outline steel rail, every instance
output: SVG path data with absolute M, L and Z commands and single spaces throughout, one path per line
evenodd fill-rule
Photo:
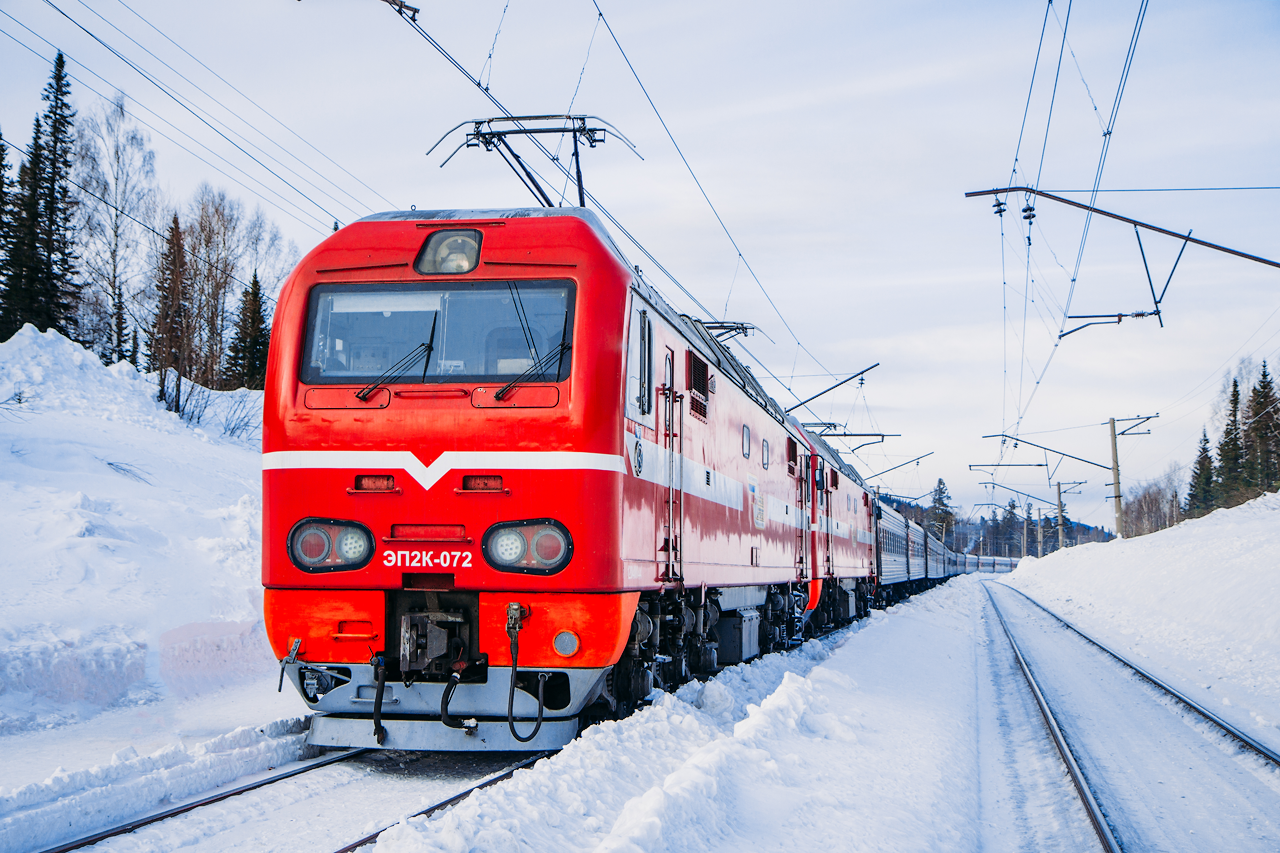
M 1051 736 L 1067 769 L 1079 797 L 1102 846 L 1109 853 L 1122 853 L 1122 849 L 1115 837 L 1082 772 L 1043 694 L 1018 646 L 1006 621 L 990 590 L 984 581 L 984 588 L 1013 651 L 1020 668 L 1038 706 Z
M 62 853 L 93 845 L 110 838 L 130 833 L 145 826 L 281 781 L 303 773 L 362 755 L 373 750 L 368 748 L 361 748 L 315 760 L 291 770 L 187 803 L 161 812 L 137 819 L 91 835 L 47 849 L 40 853 Z
M 1273 763 L 1280 765 L 1280 753 L 1258 742 L 1195 701 L 1125 657 L 1090 636 L 1066 619 L 1053 612 L 1024 592 L 999 581 L 992 581 L 1019 594 L 1029 602 L 1085 640 L 1143 678 L 1154 686 L 1176 699 L 1238 741 L 1243 745 Z
M 503 772 L 487 778 L 473 786 L 447 799 L 414 814 L 405 819 L 428 816 L 462 801 L 472 793 L 510 778 L 518 770 L 524 768 L 551 754 L 550 752 L 542 752 L 525 759 Z M 366 845 L 373 843 L 381 834 L 402 821 L 398 821 L 341 848 L 333 853 L 351 853 Z

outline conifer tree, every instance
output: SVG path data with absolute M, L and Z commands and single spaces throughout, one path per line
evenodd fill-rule
M 158 373 L 158 399 L 163 400 L 170 411 L 181 412 L 181 383 L 186 364 L 187 338 L 185 302 L 187 272 L 182 230 L 176 212 L 173 217 L 155 275 L 157 306 L 151 336 L 151 368 Z M 173 395 L 167 394 L 167 379 L 170 369 L 175 373 Z
M 71 182 L 75 144 L 74 124 L 76 112 L 70 103 L 70 83 L 63 54 L 58 51 L 50 79 L 42 94 L 42 99 L 47 105 L 43 119 L 45 135 L 45 167 L 40 177 L 42 201 L 41 239 L 45 246 L 53 278 L 50 302 L 56 305 L 59 313 L 56 328 L 65 333 L 71 331 L 70 324 L 77 301 L 79 286 L 76 280 L 77 266 L 74 220 L 79 201 Z
M 954 535 L 955 516 L 950 504 L 950 495 L 943 479 L 939 478 L 932 495 L 932 501 L 925 514 L 926 526 L 928 530 L 946 544 L 948 535 Z
M 1250 498 L 1280 488 L 1280 435 L 1278 431 L 1280 427 L 1280 406 L 1272 378 L 1264 360 L 1259 378 L 1251 392 L 1245 411 L 1242 435 L 1245 453 L 1245 474 Z
M 79 289 L 77 281 L 74 218 L 78 203 L 71 181 L 74 151 L 74 120 L 76 114 L 69 101 L 70 88 L 63 55 L 58 53 L 50 80 L 42 95 L 47 110 L 34 121 L 31 145 L 19 170 L 17 187 L 9 206 L 4 273 L 5 294 L 0 309 L 0 337 L 7 337 L 29 321 L 42 331 L 53 329 L 69 337 L 75 337 L 75 318 Z
M 0 133 L 0 288 L 7 279 L 9 234 L 10 234 L 10 206 L 12 198 L 11 184 L 7 146 L 2 133 Z M 0 306 L 3 306 L 3 297 L 0 295 Z
M 265 317 L 261 287 L 256 270 L 248 287 L 243 294 L 223 376 L 225 389 L 233 389 L 243 387 L 261 391 L 265 384 L 266 365 L 270 336 L 270 330 Z
M 1207 431 L 1202 430 L 1202 437 L 1199 444 L 1197 457 L 1188 489 L 1184 513 L 1189 517 L 1198 517 L 1208 514 L 1214 507 L 1214 468 Z
M 19 167 L 17 185 L 9 206 L 6 247 L 7 251 L 3 300 L 0 306 L 0 339 L 7 339 L 29 321 L 43 332 L 51 327 L 57 328 L 57 303 L 50 298 L 53 292 L 53 274 L 45 242 L 41 239 L 42 201 L 42 176 L 45 170 L 44 127 L 38 116 L 33 123 L 32 141 L 25 160 Z
M 1244 473 L 1244 453 L 1240 425 L 1240 396 L 1238 380 L 1233 379 L 1229 403 L 1228 419 L 1217 448 L 1218 463 L 1215 472 L 1215 488 L 1214 503 L 1215 507 L 1231 507 L 1243 502 L 1246 496 Z

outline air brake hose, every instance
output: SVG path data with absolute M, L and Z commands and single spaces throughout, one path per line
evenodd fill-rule
M 375 655 L 370 662 L 375 666 L 376 688 L 373 712 L 373 721 L 374 733 L 377 743 L 381 746 L 385 741 L 387 733 L 381 723 L 382 709 L 386 680 L 386 673 L 385 662 L 381 656 Z
M 448 727 L 458 729 L 464 728 L 463 724 L 452 718 L 449 714 L 449 704 L 453 693 L 460 680 L 460 674 L 455 670 L 451 675 L 442 695 L 440 715 L 442 723 Z
M 536 737 L 540 730 L 543 720 L 545 706 L 544 699 L 544 689 L 548 674 L 541 671 L 538 675 L 538 710 L 536 723 L 532 732 L 527 736 L 521 736 L 516 730 L 513 711 L 518 669 L 518 634 L 522 627 L 522 619 L 528 615 L 528 610 L 513 602 L 508 605 L 507 631 L 511 642 L 512 667 L 509 689 L 507 718 L 510 732 L 515 740 L 521 743 L 528 743 Z

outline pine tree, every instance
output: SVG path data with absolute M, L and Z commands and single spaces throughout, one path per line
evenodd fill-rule
M 47 301 L 55 308 L 57 316 L 52 326 L 65 334 L 72 334 L 79 291 L 74 223 L 79 201 L 71 182 L 75 149 L 75 112 L 70 103 L 70 81 L 66 71 L 65 57 L 60 51 L 55 59 L 53 72 L 41 98 L 47 105 L 43 120 L 45 135 L 45 166 L 40 178 L 42 199 L 41 237 L 52 274 L 51 291 Z
M 7 248 L 3 302 L 0 306 L 0 339 L 7 339 L 29 321 L 42 331 L 57 326 L 57 305 L 50 300 L 53 284 L 53 274 L 45 242 L 41 240 L 42 202 L 42 175 L 45 170 L 44 128 L 41 119 L 37 117 L 33 125 L 32 139 L 25 161 L 19 166 L 17 186 L 9 206 Z
M 1185 512 L 1188 517 L 1198 517 L 1208 514 L 1214 507 L 1214 466 L 1206 431 L 1202 430 L 1202 437 L 1199 444 L 1197 457 L 1188 489 Z
M 76 280 L 76 263 L 74 218 L 78 202 L 71 184 L 74 149 L 74 121 L 76 113 L 69 103 L 70 88 L 63 55 L 58 53 L 50 80 L 42 96 L 48 107 L 34 122 L 31 144 L 19 169 L 17 189 L 9 205 L 4 272 L 5 291 L 0 309 L 0 337 L 7 338 L 29 321 L 42 331 L 52 329 L 74 338 L 79 286 Z
M 1242 433 L 1245 455 L 1245 476 L 1250 498 L 1280 488 L 1280 414 L 1280 401 L 1277 396 L 1273 381 L 1264 360 L 1259 378 L 1251 392 L 1246 406 Z
M 1228 507 L 1237 505 L 1246 499 L 1244 472 L 1244 453 L 1240 425 L 1240 402 L 1239 381 L 1233 379 L 1229 403 L 1229 410 L 1227 422 L 1217 448 L 1218 463 L 1215 472 L 1214 507 Z
M 7 281 L 7 275 L 9 251 L 10 223 L 11 219 L 10 208 L 12 197 L 11 180 L 9 174 L 9 162 L 6 142 L 0 132 L 0 287 Z M 3 306 L 3 298 L 0 294 L 0 306 Z
M 943 479 L 939 478 L 932 495 L 932 501 L 925 514 L 927 529 L 946 544 L 948 533 L 954 538 L 955 515 L 950 505 L 950 495 Z
M 223 375 L 224 388 L 231 389 L 243 387 L 261 391 L 265 384 L 266 365 L 270 336 L 270 330 L 265 317 L 261 287 L 256 270 L 248 287 L 241 298 L 237 320 Z
M 186 364 L 185 354 L 187 350 L 185 301 L 187 272 L 182 230 L 177 215 L 174 213 L 155 275 L 157 307 L 151 334 L 150 357 L 152 370 L 158 372 L 158 399 L 163 400 L 170 411 L 181 412 L 181 383 Z M 173 395 L 167 394 L 167 379 L 170 369 L 176 374 Z

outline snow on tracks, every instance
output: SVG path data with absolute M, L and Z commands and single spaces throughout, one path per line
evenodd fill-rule
M 305 717 L 277 721 L 259 728 L 243 727 L 188 749 L 176 744 L 140 758 L 131 748 L 117 753 L 110 764 L 72 772 L 58 770 L 48 780 L 9 791 L 0 790 L 0 851 L 26 851 L 43 849 L 114 825 L 246 776 L 301 759 L 305 753 Z
M 980 623 L 980 587 L 961 578 L 817 643 L 727 670 L 704 684 L 690 684 L 625 720 L 595 726 L 555 756 L 429 820 L 410 820 L 387 831 L 379 840 L 378 851 L 597 850 L 603 851 L 793 849 L 798 841 L 815 848 L 921 850 L 977 848 L 977 779 L 975 661 L 973 647 Z

